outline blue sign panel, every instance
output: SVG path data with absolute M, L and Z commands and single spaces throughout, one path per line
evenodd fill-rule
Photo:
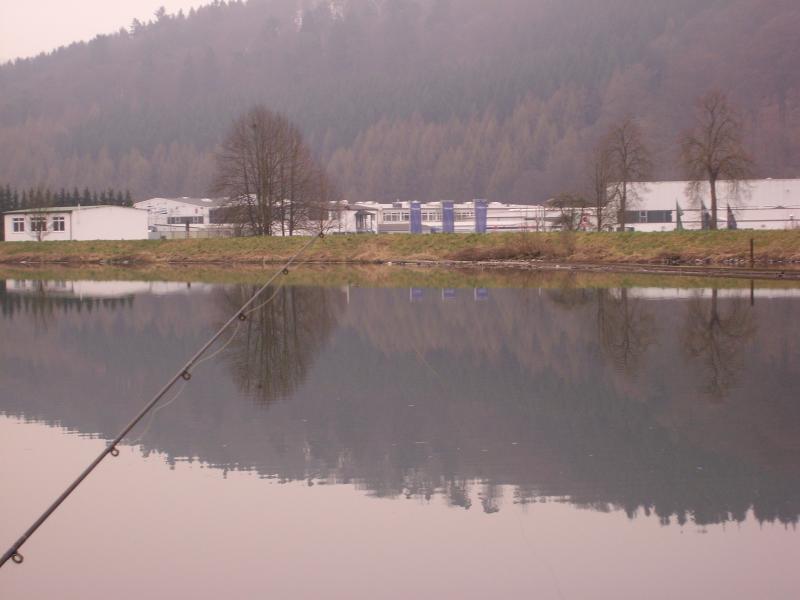
M 419 201 L 411 202 L 410 209 L 410 232 L 413 234 L 422 234 L 422 220 L 421 205 Z
M 442 204 L 442 229 L 443 233 L 454 233 L 455 229 L 455 224 L 454 205 L 452 201 L 444 201 Z
M 486 200 L 474 200 L 475 226 L 475 233 L 487 233 L 488 205 Z

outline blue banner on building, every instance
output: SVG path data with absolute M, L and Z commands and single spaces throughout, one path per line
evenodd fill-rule
M 474 200 L 475 226 L 475 233 L 487 233 L 488 209 L 488 205 L 486 200 Z
M 410 203 L 410 233 L 415 234 L 422 234 L 422 215 L 420 202 L 415 201 Z
M 443 233 L 455 233 L 455 226 L 454 203 L 451 201 L 442 201 L 442 229 Z

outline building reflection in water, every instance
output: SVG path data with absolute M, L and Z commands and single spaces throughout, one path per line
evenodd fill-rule
M 273 302 L 259 308 L 241 328 L 231 345 L 193 379 L 190 395 L 161 413 L 142 442 L 144 451 L 161 451 L 171 460 L 198 460 L 215 468 L 252 470 L 275 479 L 353 484 L 375 496 L 424 499 L 443 494 L 451 506 L 494 513 L 510 503 L 525 504 L 555 498 L 598 510 L 622 509 L 631 514 L 655 514 L 665 523 L 694 521 L 700 524 L 742 520 L 752 510 L 759 520 L 796 523 L 800 512 L 800 411 L 795 392 L 800 369 L 796 294 L 765 291 L 751 307 L 748 291 L 580 288 L 566 281 L 555 289 L 429 290 L 304 287 L 276 287 Z M 208 331 L 254 290 L 251 286 L 228 286 L 186 295 L 138 295 L 112 318 L 95 314 L 56 319 L 47 330 L 26 338 L 32 314 L 3 311 L 3 326 L 18 344 L 1 346 L 0 379 L 11 383 L 16 393 L 0 392 L 0 411 L 109 437 L 128 418 L 135 400 L 189 353 Z M 44 369 L 59 370 L 58 394 L 34 377 Z M 93 361 L 102 366 L 101 375 L 85 378 Z M 81 360 L 60 360 L 65 353 Z M 109 339 L 124 340 L 117 348 Z

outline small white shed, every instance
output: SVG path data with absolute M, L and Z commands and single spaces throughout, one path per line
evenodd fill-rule
M 11 211 L 4 214 L 5 241 L 45 241 L 68 240 L 135 240 L 148 238 L 148 211 L 125 207 L 103 205 L 82 207 L 52 207 Z

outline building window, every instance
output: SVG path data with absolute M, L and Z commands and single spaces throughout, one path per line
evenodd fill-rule
M 31 232 L 43 232 L 47 231 L 47 224 L 46 217 L 40 216 L 31 217 L 30 224 L 31 222 Z
M 25 231 L 25 219 L 22 217 L 13 217 L 12 222 L 13 232 L 18 233 Z
M 651 210 L 649 211 L 626 211 L 626 222 L 633 224 L 647 224 L 672 223 L 672 211 Z
M 200 224 L 204 223 L 204 216 L 183 216 L 181 217 L 168 217 L 167 222 L 168 224 L 173 225 Z
M 474 219 L 474 210 L 455 210 L 455 221 L 470 221 Z
M 399 211 L 388 211 L 383 213 L 383 223 L 408 222 L 410 219 L 410 213 L 406 211 L 403 212 Z
M 422 220 L 426 222 L 440 222 L 442 219 L 442 213 L 439 211 L 422 211 Z
M 61 232 L 65 231 L 65 217 L 61 216 L 54 216 L 52 222 L 52 230 L 56 232 Z

